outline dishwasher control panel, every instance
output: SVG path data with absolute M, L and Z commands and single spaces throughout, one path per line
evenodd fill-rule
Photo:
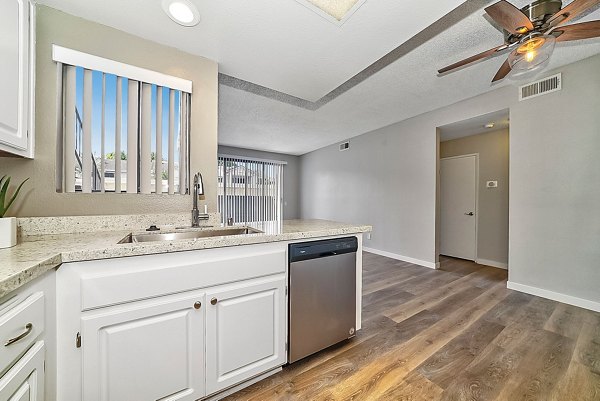
M 341 254 L 356 252 L 358 248 L 358 241 L 356 237 L 347 237 L 328 240 L 322 240 L 291 244 L 289 248 L 289 261 L 292 262 L 336 255 Z

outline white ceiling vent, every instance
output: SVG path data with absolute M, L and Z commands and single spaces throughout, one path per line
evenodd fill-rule
M 562 86 L 562 82 L 561 73 L 535 81 L 529 84 L 525 85 L 519 87 L 519 101 L 531 98 L 561 90 Z
M 349 142 L 347 141 L 348 142 L 344 142 L 339 145 L 339 151 L 344 151 L 348 149 L 349 149 Z

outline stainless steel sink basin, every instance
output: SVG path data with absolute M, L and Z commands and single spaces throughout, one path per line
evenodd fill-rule
M 131 234 L 122 239 L 119 243 L 136 243 L 160 241 L 185 240 L 201 238 L 207 238 L 221 236 L 243 235 L 252 234 L 258 234 L 263 233 L 262 231 L 248 227 L 241 227 L 239 228 L 217 229 L 167 233 L 153 233 Z

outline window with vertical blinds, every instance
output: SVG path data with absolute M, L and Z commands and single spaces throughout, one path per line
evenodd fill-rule
M 232 218 L 234 222 L 241 222 L 245 223 L 267 221 L 282 221 L 283 189 L 283 170 L 285 162 L 262 160 L 224 155 L 218 155 L 218 199 L 219 211 L 224 224 L 228 218 Z
M 191 82 L 174 77 L 63 48 L 54 45 L 53 52 L 54 59 L 58 64 L 58 82 L 62 90 L 57 99 L 59 114 L 59 134 L 62 166 L 57 170 L 63 173 L 57 183 L 57 190 L 64 192 L 102 192 L 155 194 L 189 194 L 189 144 L 191 89 Z

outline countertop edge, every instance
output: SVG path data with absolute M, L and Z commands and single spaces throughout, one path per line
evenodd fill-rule
M 302 232 L 271 234 L 259 234 L 247 236 L 240 236 L 209 238 L 185 241 L 170 241 L 159 246 L 152 244 L 135 245 L 123 244 L 121 246 L 103 250 L 97 249 L 83 249 L 64 252 L 60 252 L 42 261 L 37 261 L 13 274 L 0 279 L 0 299 L 5 296 L 64 263 L 128 257 L 180 252 L 266 243 L 335 236 L 359 234 L 371 231 L 372 227 L 368 225 L 358 225 L 340 228 L 333 228 Z

